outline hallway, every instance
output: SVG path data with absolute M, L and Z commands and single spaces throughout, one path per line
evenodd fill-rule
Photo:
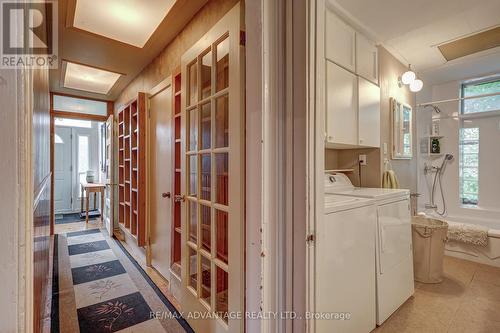
M 71 232 L 55 235 L 54 242 L 53 282 L 52 327 L 51 332 L 193 332 L 190 327 L 142 268 L 125 250 L 119 241 L 109 237 L 104 230 L 95 227 L 87 230 Z

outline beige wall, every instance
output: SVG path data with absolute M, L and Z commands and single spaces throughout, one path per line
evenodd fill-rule
M 410 188 L 412 192 L 416 191 L 416 139 L 415 94 L 410 92 L 408 87 L 398 87 L 398 78 L 407 68 L 383 47 L 379 47 L 379 79 L 381 94 L 381 145 L 387 143 L 387 158 L 390 158 L 390 152 L 391 140 L 390 131 L 391 127 L 390 120 L 390 98 L 393 97 L 403 102 L 413 106 L 413 146 L 414 156 L 412 160 L 390 160 L 392 167 L 397 174 L 401 188 Z M 362 167 L 362 181 L 361 185 L 367 187 L 377 187 L 381 186 L 382 174 L 384 170 L 384 154 L 383 149 L 373 148 L 375 149 L 360 149 L 334 150 L 326 149 L 325 156 L 325 169 L 332 169 L 354 168 L 355 172 L 349 175 L 354 184 L 359 185 L 358 168 L 358 160 L 359 154 L 367 154 L 368 165 Z
M 197 41 L 239 1 L 235 0 L 211 0 L 200 10 L 172 42 L 148 65 L 143 70 L 121 93 L 115 103 L 115 111 L 135 97 L 138 92 L 147 92 L 156 85 L 171 74 L 180 64 L 181 56 Z

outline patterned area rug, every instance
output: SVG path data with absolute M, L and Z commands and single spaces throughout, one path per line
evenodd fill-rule
M 191 328 L 135 261 L 124 250 L 119 242 L 110 238 L 98 229 L 63 234 L 55 238 L 57 253 L 54 257 L 54 274 L 53 299 L 57 299 L 53 306 L 53 314 L 52 321 L 52 332 L 90 332 L 94 333 L 107 332 L 174 332 L 193 332 Z M 161 312 L 160 318 L 153 315 Z

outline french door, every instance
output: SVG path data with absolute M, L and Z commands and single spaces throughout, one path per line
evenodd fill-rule
M 196 332 L 242 332 L 244 325 L 243 313 L 244 305 L 244 185 L 245 174 L 244 125 L 244 47 L 240 45 L 241 27 L 241 4 L 237 4 L 189 50 L 182 56 L 181 67 L 183 82 L 182 117 L 182 157 L 181 167 L 183 180 L 181 184 L 183 192 L 181 258 L 181 305 L 183 312 L 212 314 L 208 319 L 186 317 Z
M 113 235 L 114 223 L 114 215 L 113 204 L 114 200 L 113 169 L 113 146 L 114 131 L 113 115 L 110 115 L 107 120 L 105 124 L 105 134 L 103 139 L 105 143 L 105 147 L 104 156 L 100 157 L 104 160 L 104 183 L 106 184 L 104 206 L 106 207 L 101 207 L 102 214 L 105 226 L 109 234 L 109 235 Z

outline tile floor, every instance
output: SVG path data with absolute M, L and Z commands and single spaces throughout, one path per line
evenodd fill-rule
M 441 284 L 430 284 L 416 283 L 415 294 L 395 313 L 380 327 L 374 330 L 373 333 L 405 333 L 409 332 L 422 333 L 438 333 L 442 332 L 459 333 L 489 333 L 500 332 L 500 268 L 480 264 L 451 257 L 445 257 L 444 269 L 445 273 L 444 280 Z

